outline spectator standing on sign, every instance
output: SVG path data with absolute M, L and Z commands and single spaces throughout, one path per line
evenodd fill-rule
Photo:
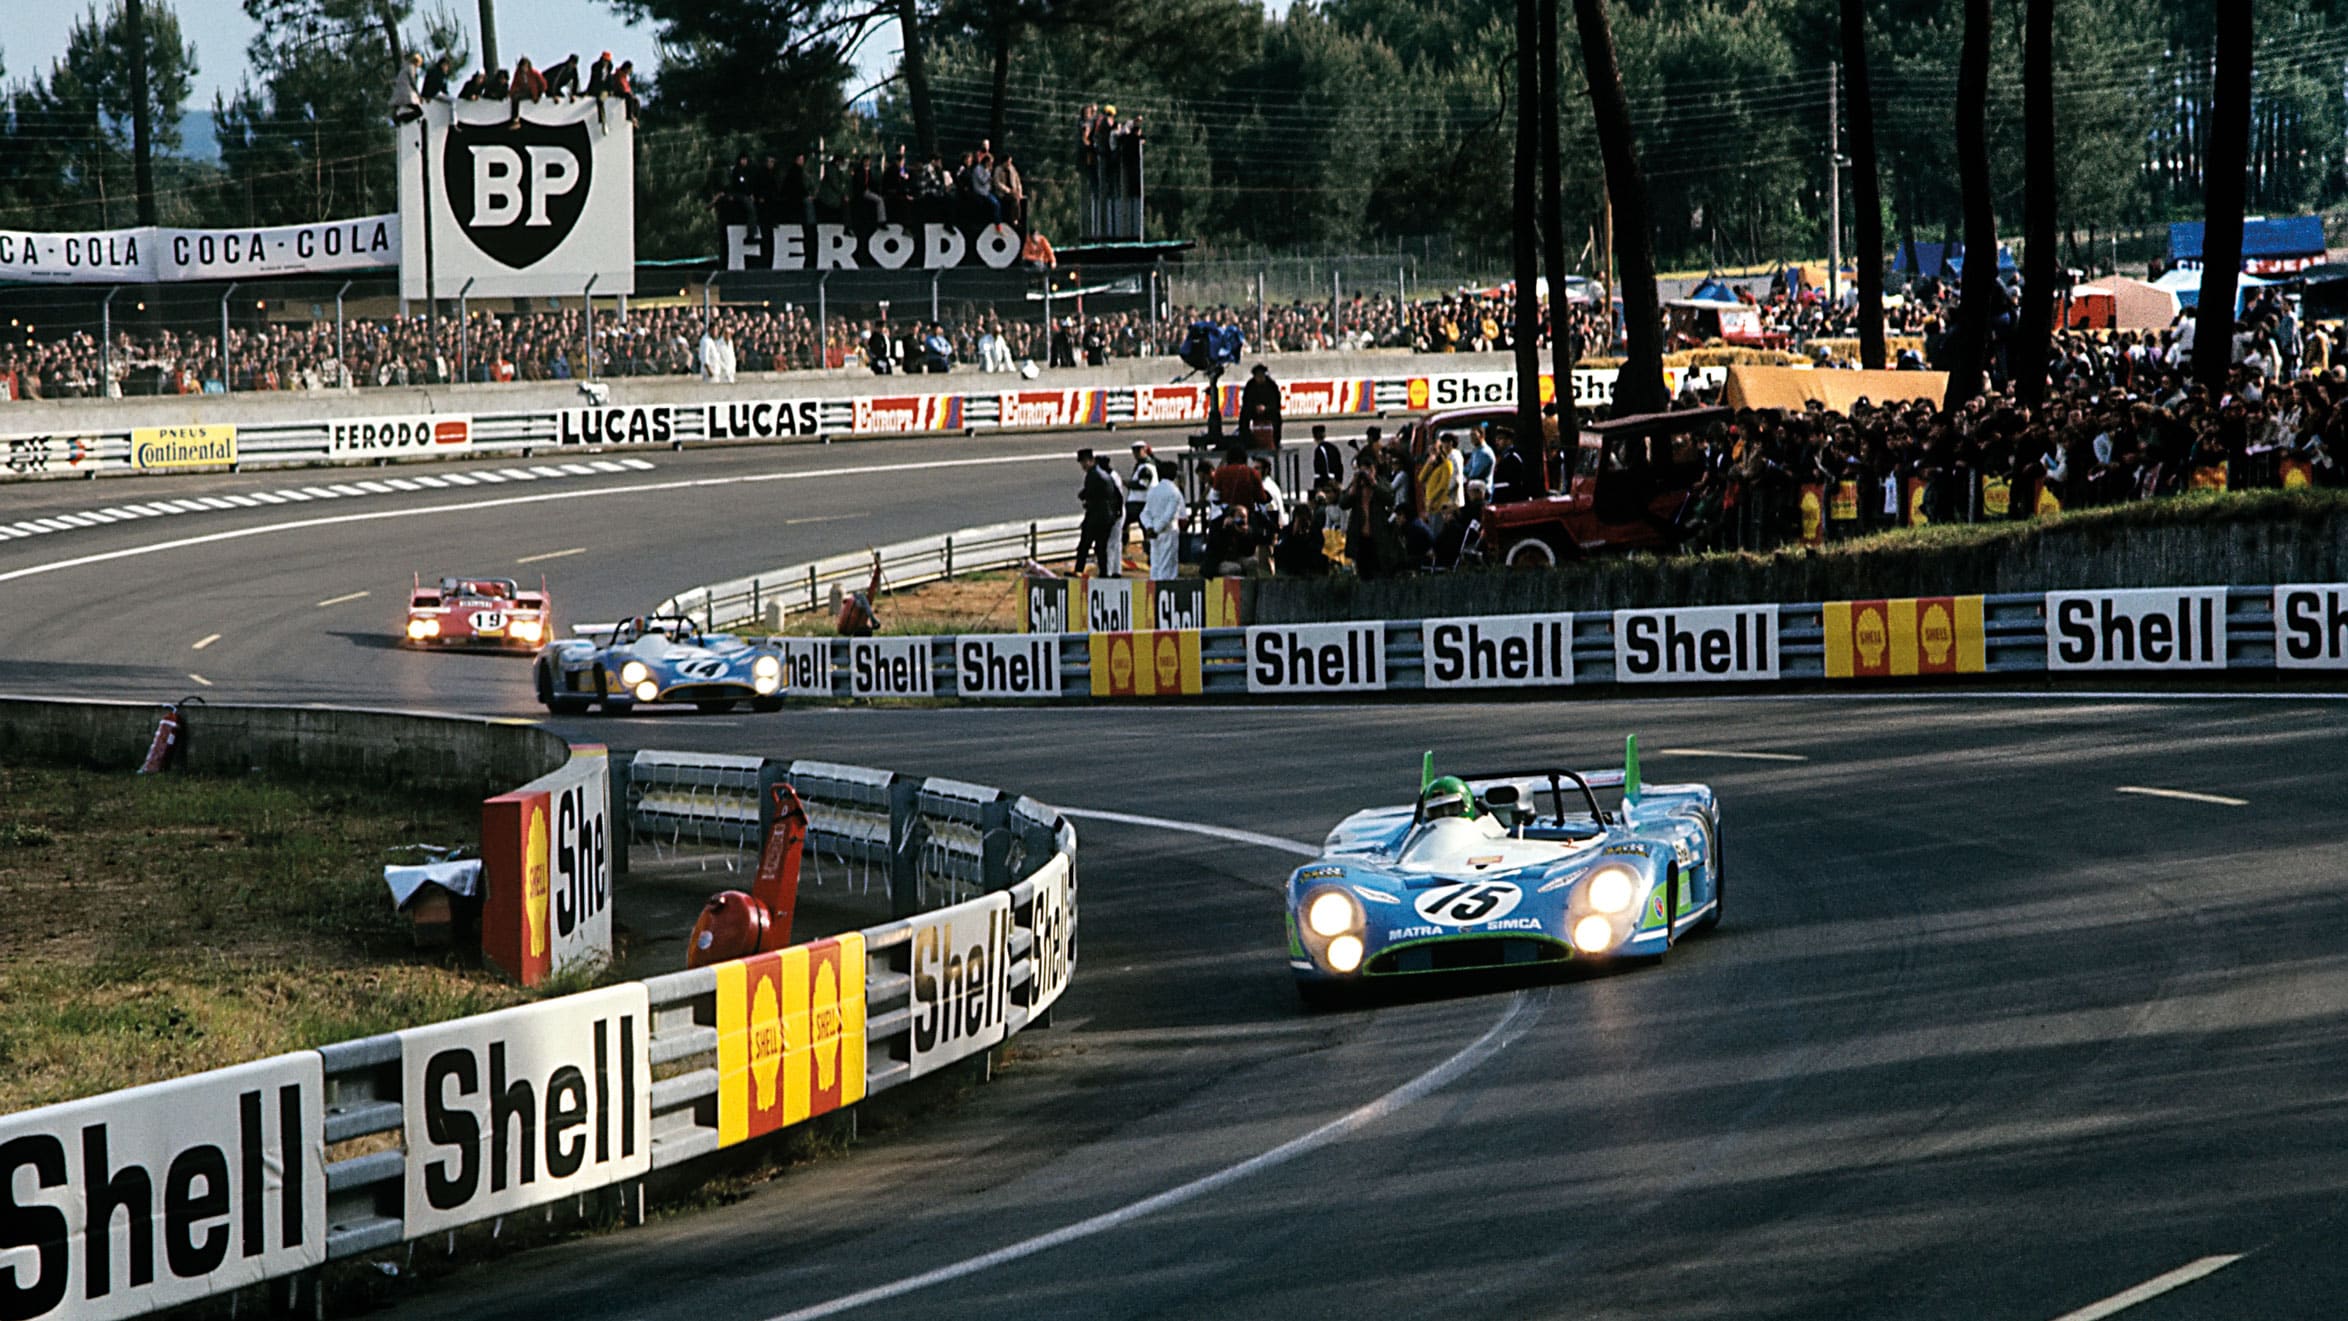
M 1171 464 L 1150 464 L 1151 475 L 1139 513 L 1149 557 L 1149 577 L 1158 580 L 1170 580 L 1179 577 L 1180 548 L 1186 504 Z
M 1115 536 L 1122 518 L 1124 502 L 1122 490 L 1109 465 L 1096 459 L 1093 449 L 1083 447 L 1076 455 L 1085 475 L 1078 494 L 1083 514 L 1072 572 L 1081 574 L 1089 558 L 1102 576 L 1119 576 L 1112 570 L 1113 556 L 1121 560 Z
M 1266 365 L 1260 362 L 1253 366 L 1249 380 L 1243 388 L 1238 423 L 1239 435 L 1252 448 L 1278 448 L 1281 442 L 1281 397 L 1278 385 L 1271 376 Z M 1260 444 L 1256 429 L 1259 425 L 1268 432 L 1268 440 Z

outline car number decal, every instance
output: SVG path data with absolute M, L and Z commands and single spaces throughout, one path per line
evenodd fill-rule
M 714 658 L 697 658 L 682 662 L 676 667 L 680 673 L 692 678 L 707 680 L 713 680 L 723 676 L 726 666 L 724 661 Z
M 1510 882 L 1490 881 L 1453 883 L 1436 887 L 1418 895 L 1414 906 L 1419 915 L 1430 922 L 1451 926 L 1464 926 L 1493 921 L 1508 915 L 1522 899 L 1522 891 Z
M 470 616 L 470 623 L 474 629 L 483 631 L 502 629 L 508 620 L 503 612 L 491 610 L 475 611 Z

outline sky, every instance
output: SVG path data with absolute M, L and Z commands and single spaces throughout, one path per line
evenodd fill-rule
M 604 0 L 495 0 L 500 52 L 507 61 L 526 53 L 543 65 L 577 49 L 587 61 L 606 48 L 618 59 L 634 58 L 641 69 L 657 64 L 654 33 L 648 28 L 631 28 Z M 209 109 L 216 93 L 232 94 L 246 70 L 246 48 L 257 29 L 238 0 L 166 0 L 179 15 L 184 37 L 194 45 L 199 71 L 192 88 L 189 108 Z M 64 51 L 73 22 L 88 10 L 91 0 L 7 0 L 10 18 L 0 29 L 0 55 L 11 81 L 45 71 Z M 476 56 L 480 50 L 477 0 L 424 0 L 416 6 L 421 14 L 443 6 L 466 27 Z M 885 68 L 894 63 L 897 45 L 893 28 L 867 42 L 869 67 Z M 552 41 L 536 39 L 547 32 L 560 35 Z

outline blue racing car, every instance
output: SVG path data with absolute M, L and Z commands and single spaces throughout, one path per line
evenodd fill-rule
M 703 632 L 695 622 L 685 617 L 639 616 L 614 623 L 575 626 L 577 636 L 552 642 L 539 650 L 534 667 L 538 700 L 555 714 L 579 713 L 596 704 L 609 714 L 626 714 L 639 705 L 689 703 L 706 712 L 727 712 L 746 699 L 759 712 L 782 709 L 783 669 L 781 656 L 770 641 Z
M 1627 740 L 1623 770 L 1585 773 L 1562 769 L 1434 777 L 1430 758 L 1415 803 L 1356 812 L 1330 832 L 1320 857 L 1292 873 L 1287 888 L 1288 957 L 1301 994 L 1311 1004 L 1337 1004 L 1361 986 L 1426 974 L 1658 957 L 1683 936 L 1718 924 L 1723 894 L 1719 812 L 1713 793 L 1703 785 L 1641 785 L 1635 740 Z M 1622 791 L 1611 811 L 1601 803 L 1601 789 Z

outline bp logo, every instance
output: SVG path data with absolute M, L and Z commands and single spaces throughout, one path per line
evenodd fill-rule
M 554 126 L 525 122 L 511 129 L 502 123 L 454 126 L 442 157 L 443 184 L 452 214 L 468 238 L 487 255 L 509 268 L 525 269 L 544 259 L 566 240 L 580 220 L 591 190 L 593 167 L 592 139 L 586 122 Z

